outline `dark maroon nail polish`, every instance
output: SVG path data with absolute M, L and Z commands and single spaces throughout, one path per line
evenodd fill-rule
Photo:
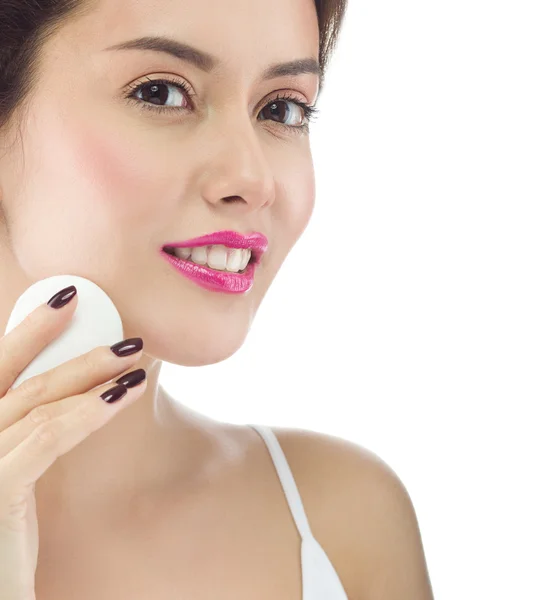
M 127 388 L 123 385 L 118 385 L 114 387 L 101 394 L 100 398 L 104 400 L 104 401 L 108 403 L 112 403 L 117 401 L 121 399 L 127 392 Z
M 125 357 L 140 351 L 143 347 L 143 340 L 139 337 L 135 337 L 124 340 L 110 347 L 114 354 L 119 357 Z
M 143 382 L 146 378 L 146 371 L 143 369 L 138 369 L 128 373 L 116 380 L 115 383 L 124 385 L 128 388 L 132 388 L 138 385 Z
M 58 309 L 68 304 L 77 293 L 77 288 L 73 285 L 63 289 L 59 292 L 54 295 L 47 303 L 51 308 Z

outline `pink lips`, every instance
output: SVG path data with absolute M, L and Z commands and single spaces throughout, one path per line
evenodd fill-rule
M 168 248 L 185 247 L 190 248 L 209 245 L 224 245 L 231 248 L 250 249 L 256 260 L 256 264 L 260 263 L 262 255 L 267 251 L 268 245 L 267 237 L 262 234 L 255 232 L 246 235 L 230 230 L 225 230 L 185 241 L 166 244 L 163 246 Z
M 214 270 L 209 267 L 173 256 L 161 249 L 160 253 L 179 273 L 197 284 L 204 289 L 232 294 L 240 294 L 248 292 L 253 286 L 256 267 L 261 263 L 261 257 L 268 249 L 268 240 L 264 235 L 257 233 L 243 235 L 234 231 L 227 230 L 181 242 L 166 244 L 163 248 L 186 247 L 190 248 L 202 246 L 223 244 L 228 247 L 234 248 L 251 249 L 255 260 L 247 265 L 245 273 L 234 273 Z

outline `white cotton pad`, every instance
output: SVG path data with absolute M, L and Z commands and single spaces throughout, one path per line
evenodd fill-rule
M 5 335 L 24 320 L 39 305 L 47 302 L 54 294 L 71 285 L 75 285 L 77 292 L 77 306 L 71 320 L 61 334 L 48 344 L 28 365 L 19 375 L 10 389 L 15 388 L 28 378 L 38 375 L 72 359 L 88 352 L 99 346 L 115 344 L 123 339 L 123 326 L 118 310 L 110 298 L 98 285 L 83 277 L 71 275 L 57 275 L 36 282 L 24 291 L 15 304 L 6 327 Z

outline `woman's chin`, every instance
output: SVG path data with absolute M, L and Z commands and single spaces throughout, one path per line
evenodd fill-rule
M 183 346 L 179 347 L 172 347 L 168 344 L 163 348 L 158 351 L 152 349 L 150 352 L 146 350 L 149 355 L 165 362 L 182 366 L 205 366 L 219 363 L 228 359 L 240 349 L 244 340 L 239 340 L 238 343 L 219 343 L 219 339 L 214 341 L 216 342 L 210 345 L 206 344 L 202 347 Z
M 135 333 L 125 337 L 141 336 L 144 341 L 144 353 L 155 359 L 182 366 L 205 366 L 221 362 L 229 358 L 241 348 L 247 336 L 251 323 L 238 319 L 222 319 L 218 327 L 215 322 L 204 327 L 204 322 L 189 323 L 185 320 L 169 329 L 166 325 L 159 323 L 161 329 L 155 330 L 155 322 L 151 321 L 148 326 L 134 329 L 142 333 Z

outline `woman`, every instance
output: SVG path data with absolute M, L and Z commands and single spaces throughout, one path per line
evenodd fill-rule
M 0 117 L 2 152 L 0 159 L 0 241 L 1 317 L 4 328 L 17 297 L 33 282 L 55 274 L 77 274 L 100 284 L 119 309 L 126 335 L 123 358 L 103 347 L 8 391 L 15 375 L 68 324 L 79 298 L 64 290 L 50 306 L 39 307 L 28 321 L 5 336 L 0 347 L 0 497 L 0 556 L 5 560 L 0 595 L 18 600 L 164 598 L 351 600 L 432 598 L 418 526 L 410 499 L 395 473 L 373 453 L 347 441 L 315 432 L 224 424 L 188 409 L 158 386 L 162 361 L 191 366 L 218 363 L 239 349 L 267 289 L 310 218 L 314 201 L 314 176 L 307 129 L 345 10 L 345 0 L 263 3 L 259 0 L 1 0 Z M 178 259 L 162 248 L 220 230 L 262 234 L 245 240 L 258 264 L 248 264 L 235 238 L 224 236 Z M 124 387 L 114 383 L 98 385 L 124 374 Z M 244 266 L 253 276 L 226 274 Z

